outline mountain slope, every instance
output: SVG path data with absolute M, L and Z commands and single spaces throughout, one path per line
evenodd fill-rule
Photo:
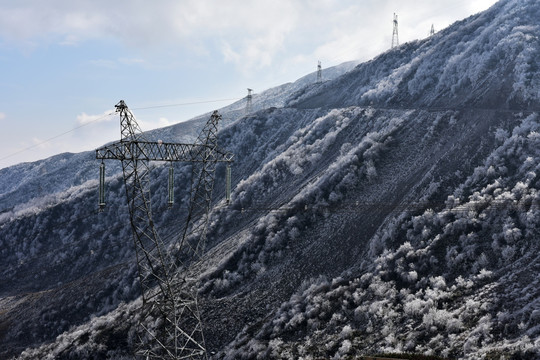
M 107 161 L 107 206 L 104 213 L 98 213 L 96 207 L 98 165 L 94 151 L 77 154 L 62 154 L 32 163 L 24 163 L 0 170 L 0 252 L 2 260 L 0 264 L 0 344 L 0 357 L 17 354 L 27 347 L 49 342 L 72 326 L 87 323 L 95 316 L 107 313 L 124 301 L 129 302 L 140 294 L 136 278 L 136 265 L 120 164 Z M 186 164 L 176 164 L 175 195 L 178 204 L 170 211 L 165 211 L 167 171 L 161 164 L 152 163 L 152 191 L 154 219 L 160 230 L 160 235 L 170 241 L 177 237 L 184 222 L 191 171 Z M 187 122 L 148 132 L 147 139 L 179 142 L 192 142 L 208 116 L 202 116 Z M 310 74 L 294 82 L 253 95 L 253 110 L 262 109 L 266 104 L 280 105 L 293 92 L 316 80 L 315 74 Z M 226 126 L 245 114 L 245 99 L 220 110 Z M 333 79 L 352 67 L 354 63 L 347 63 L 325 70 L 325 79 Z M 216 199 L 224 197 L 224 169 L 218 167 L 218 184 L 215 191 Z M 288 137 L 289 127 L 283 126 L 284 138 Z M 249 166 L 253 169 L 256 159 L 252 159 Z
M 501 1 L 485 12 L 461 21 L 425 40 L 405 44 L 357 67 L 353 72 L 338 80 L 338 84 L 332 83 L 291 100 L 288 104 L 300 107 L 344 107 L 352 105 L 368 106 L 413 107 L 516 109 L 537 109 L 539 105 L 540 76 L 538 69 L 539 44 L 537 19 L 540 15 L 534 1 Z
M 538 282 L 539 195 L 540 125 L 537 111 L 540 88 L 537 72 L 540 3 L 527 0 L 503 0 L 485 12 L 463 20 L 428 39 L 400 46 L 322 85 L 306 85 L 274 95 L 285 107 L 261 108 L 251 116 L 232 121 L 220 133 L 220 145 L 235 153 L 233 203 L 223 207 L 223 170 L 218 168 L 214 209 L 208 233 L 208 251 L 201 263 L 195 264 L 201 275 L 200 302 L 208 348 L 214 359 L 296 358 L 345 358 L 367 353 L 406 351 L 469 359 L 536 358 L 540 357 L 540 289 Z M 2 257 L 9 260 L 1 269 L 10 283 L 1 287 L 0 339 L 12 348 L 3 354 L 18 354 L 26 347 L 42 346 L 23 351 L 20 358 L 127 358 L 133 346 L 138 299 L 128 223 L 120 177 L 115 171 L 109 180 L 109 205 L 104 216 L 81 218 L 76 209 L 91 209 L 95 180 L 63 192 L 34 209 L 21 205 L 3 214 L 0 230 Z M 156 164 L 152 172 L 155 220 L 165 239 L 172 239 L 184 215 L 180 208 L 164 213 L 167 169 Z M 190 167 L 178 166 L 178 198 L 186 201 Z M 39 257 L 56 260 L 57 268 L 39 262 Z M 177 136 L 171 127 L 153 135 Z M 45 333 L 61 334 L 55 339 Z M 28 319 L 23 314 L 33 308 Z

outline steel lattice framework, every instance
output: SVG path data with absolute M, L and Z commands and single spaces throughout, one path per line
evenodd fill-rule
M 221 117 L 216 110 L 211 116 L 194 144 L 151 142 L 146 140 L 132 113 L 122 99 L 115 107 L 120 116 L 121 130 L 121 140 L 96 150 L 96 159 L 112 159 L 121 161 L 135 248 L 143 302 L 139 323 L 139 343 L 136 353 L 146 359 L 207 359 L 202 324 L 197 302 L 196 287 L 196 280 L 187 278 L 187 262 L 199 259 L 205 248 L 208 219 L 211 203 L 216 165 L 220 162 L 225 162 L 229 165 L 233 159 L 233 154 L 219 149 L 217 139 L 217 128 Z M 186 223 L 173 253 L 169 252 L 156 230 L 152 219 L 149 179 L 149 161 L 192 162 L 191 199 Z M 178 256 L 181 252 L 183 261 L 180 263 Z
M 397 46 L 399 46 L 398 24 L 398 14 L 397 16 L 394 12 L 393 21 L 393 26 L 392 43 L 391 48 L 393 48 Z

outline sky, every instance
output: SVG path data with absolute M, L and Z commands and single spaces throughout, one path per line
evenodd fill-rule
M 391 48 L 393 13 L 398 14 L 400 44 L 428 36 L 432 23 L 437 31 L 489 7 L 497 0 L 157 0 L 153 1 L 133 0 L 0 0 L 0 168 L 45 158 L 58 153 L 92 150 L 120 137 L 119 120 L 114 114 L 114 105 L 123 98 L 144 131 L 181 122 L 212 110 L 218 109 L 246 96 L 248 87 L 256 93 L 297 79 L 316 70 L 320 60 L 323 69 L 350 60 L 367 61 Z

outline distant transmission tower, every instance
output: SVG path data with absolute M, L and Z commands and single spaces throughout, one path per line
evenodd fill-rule
M 120 116 L 121 130 L 121 140 L 96 150 L 96 158 L 102 160 L 100 171 L 100 194 L 99 203 L 101 210 L 105 205 L 103 194 L 104 168 L 103 159 L 121 160 L 135 248 L 143 302 L 140 310 L 138 336 L 139 340 L 136 352 L 137 357 L 145 360 L 186 359 L 206 360 L 208 356 L 205 347 L 202 324 L 197 301 L 197 281 L 187 275 L 189 262 L 198 260 L 204 252 L 209 211 L 210 211 L 215 170 L 218 162 L 232 163 L 233 155 L 219 148 L 217 142 L 217 126 L 221 117 L 215 110 L 194 144 L 155 142 L 147 140 L 124 101 L 120 101 L 115 107 Z M 186 224 L 172 253 L 167 250 L 171 248 L 159 237 L 152 218 L 150 195 L 149 161 L 188 162 L 192 164 L 191 196 Z M 172 165 L 169 169 L 169 206 L 173 201 Z M 226 190 L 227 198 L 231 190 Z M 231 173 L 228 166 L 227 174 Z
M 393 27 L 392 44 L 391 48 L 393 48 L 397 46 L 399 46 L 398 27 L 398 18 L 397 14 L 394 13 L 393 23 Z
M 321 83 L 322 81 L 322 70 L 321 61 L 318 61 L 317 72 L 317 83 Z
M 432 24 L 430 32 L 430 36 L 433 36 L 435 33 L 434 24 Z
M 252 89 L 248 88 L 248 94 L 246 98 L 246 114 L 249 115 L 252 111 Z

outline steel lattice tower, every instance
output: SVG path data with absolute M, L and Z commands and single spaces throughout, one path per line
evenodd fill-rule
M 138 336 L 139 342 L 136 354 L 145 359 L 207 359 L 202 325 L 196 297 L 197 288 L 195 279 L 190 279 L 187 274 L 187 267 L 190 262 L 199 258 L 204 250 L 206 239 L 206 231 L 211 202 L 216 162 L 226 162 L 229 167 L 234 155 L 218 148 L 217 139 L 217 126 L 221 117 L 215 110 L 194 144 L 151 142 L 146 140 L 133 115 L 123 100 L 116 105 L 116 111 L 120 114 L 121 134 L 120 141 L 96 150 L 96 159 L 112 159 L 121 161 L 135 248 L 143 302 L 140 315 Z M 149 174 L 148 161 L 176 161 L 191 162 L 193 166 L 190 203 L 187 221 L 180 239 L 171 253 L 158 235 L 153 223 L 150 199 Z M 100 207 L 104 205 L 100 185 Z M 100 171 L 100 180 L 104 177 Z
M 394 48 L 395 46 L 399 46 L 398 27 L 398 18 L 397 14 L 394 13 L 393 22 L 393 26 L 392 43 L 391 48 Z
M 317 72 L 317 83 L 321 83 L 322 81 L 322 68 L 321 61 L 318 61 Z
M 252 111 L 252 89 L 248 88 L 248 94 L 246 98 L 246 115 L 249 115 Z

